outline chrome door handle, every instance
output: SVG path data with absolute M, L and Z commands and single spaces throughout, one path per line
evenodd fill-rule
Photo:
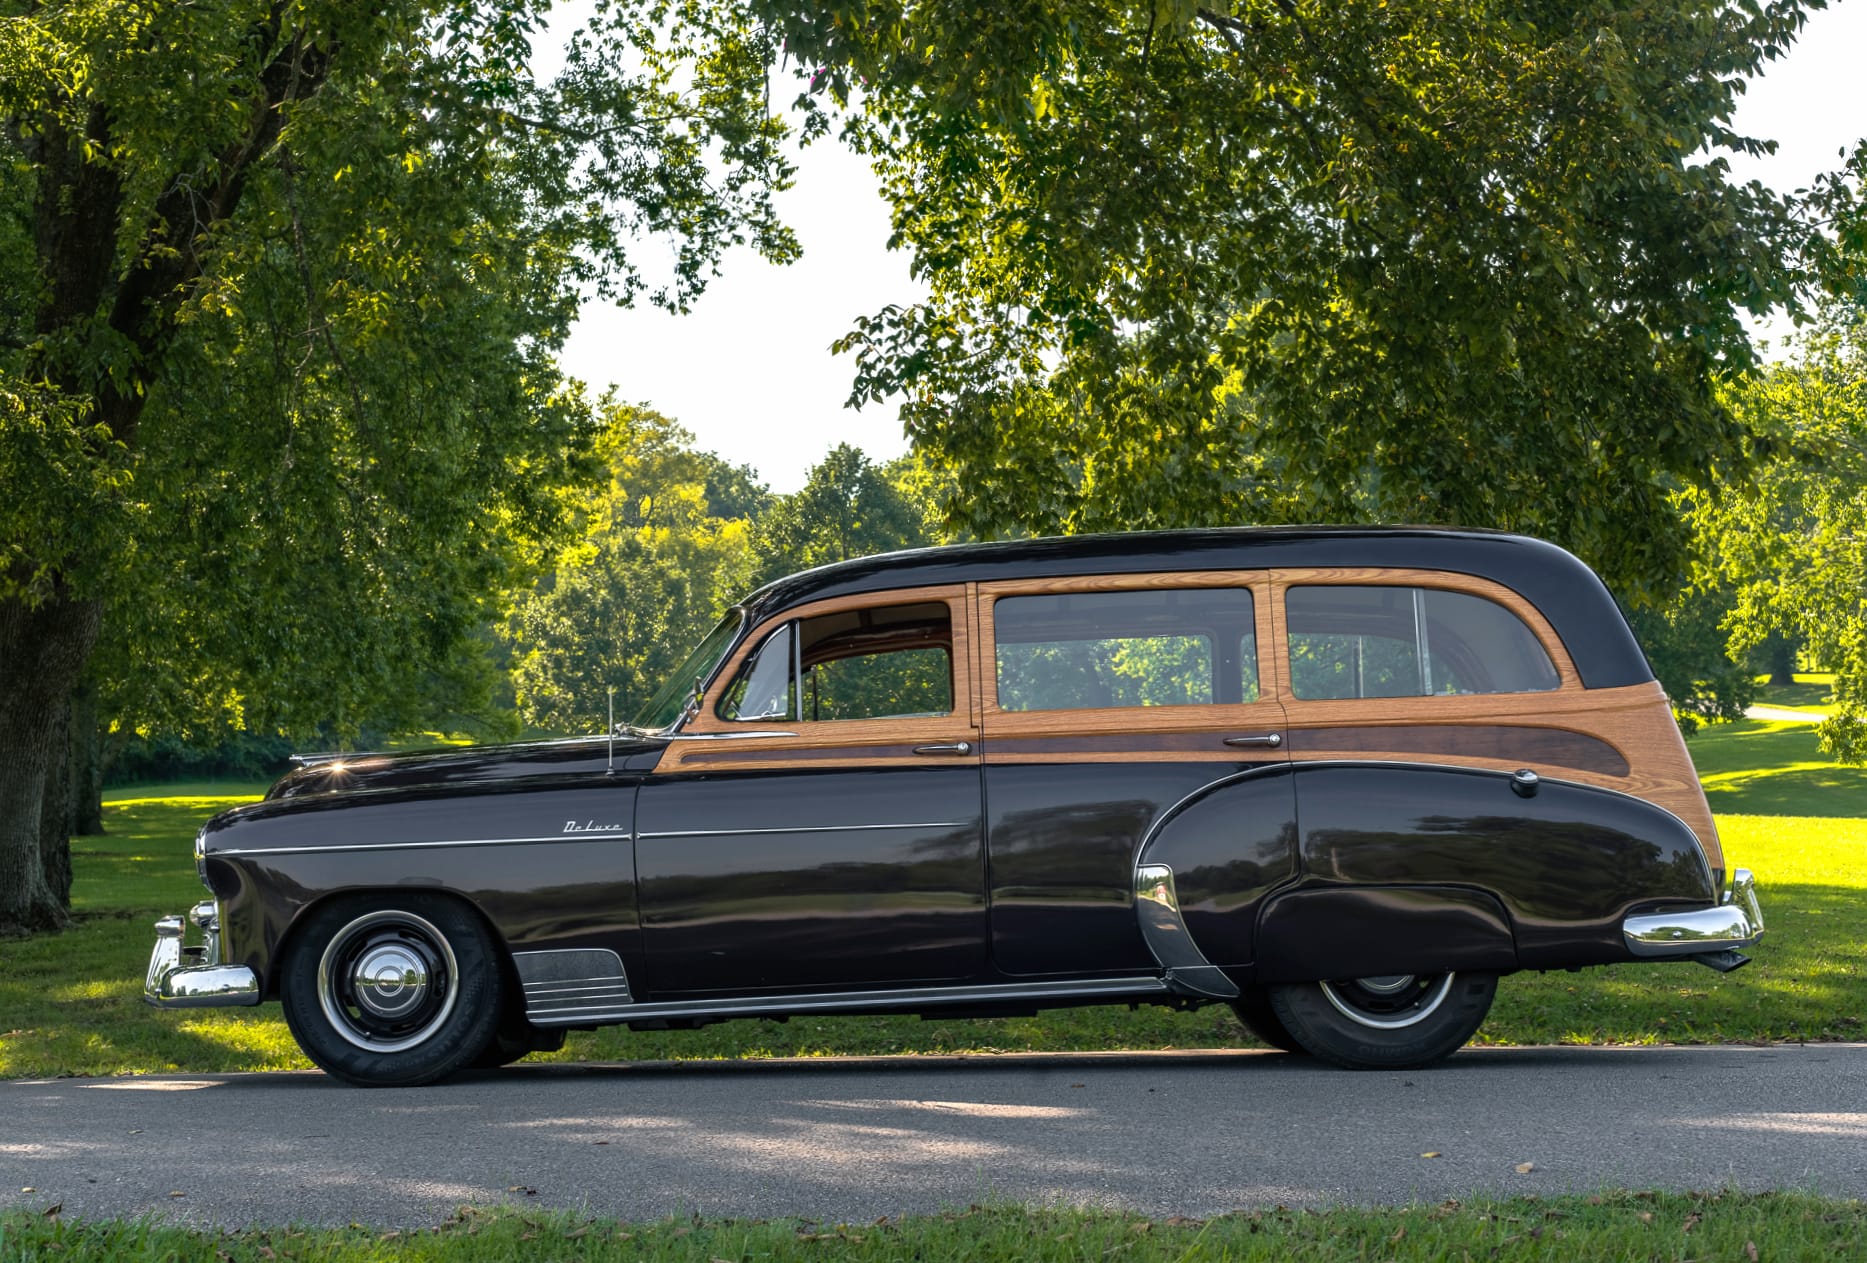
M 1282 745 L 1283 739 L 1280 733 L 1269 733 L 1269 734 L 1228 737 L 1223 739 L 1223 744 L 1229 747 L 1267 747 L 1275 749 Z
M 920 755 L 953 755 L 962 756 L 969 755 L 973 748 L 970 742 L 960 741 L 959 742 L 927 744 L 913 747 L 913 753 Z

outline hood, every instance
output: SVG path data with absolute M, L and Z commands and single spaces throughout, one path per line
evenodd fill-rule
M 266 801 L 322 794 L 434 785 L 460 786 L 526 778 L 601 774 L 611 766 L 612 752 L 615 770 L 639 772 L 651 767 L 668 740 L 661 737 L 616 737 L 613 743 L 601 736 L 483 746 L 453 747 L 403 753 L 365 753 L 322 756 L 278 780 L 266 794 Z

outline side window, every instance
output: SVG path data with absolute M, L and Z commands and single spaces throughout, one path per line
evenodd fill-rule
M 946 715 L 953 709 L 951 612 L 944 602 L 921 603 L 845 611 L 789 622 L 766 637 L 723 696 L 718 713 L 721 718 L 740 721 L 768 720 L 817 721 Z
M 1557 689 L 1560 678 L 1547 653 L 1523 621 L 1499 603 L 1465 593 L 1413 587 L 1340 585 L 1291 587 L 1285 595 L 1292 695 L 1304 700 L 1545 691 Z
M 1248 588 L 1215 588 L 1003 597 L 993 603 L 998 707 L 1006 712 L 1249 702 L 1259 697 L 1254 607 Z

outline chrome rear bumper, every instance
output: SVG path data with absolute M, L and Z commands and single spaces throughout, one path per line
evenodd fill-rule
M 1627 948 L 1635 956 L 1645 958 L 1687 958 L 1749 946 L 1763 936 L 1764 924 L 1752 872 L 1740 868 L 1733 873 L 1732 885 L 1717 907 L 1670 910 L 1627 917 L 1622 924 Z
M 245 966 L 223 964 L 220 960 L 218 909 L 211 900 L 193 906 L 186 917 L 166 916 L 156 922 L 157 939 L 150 958 L 145 983 L 145 1000 L 153 1006 L 168 1008 L 251 1006 L 262 1002 L 261 987 L 253 970 Z M 184 931 L 188 923 L 200 929 L 203 941 L 198 944 L 184 944 Z

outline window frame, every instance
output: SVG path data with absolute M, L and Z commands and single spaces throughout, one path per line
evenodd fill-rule
M 776 611 L 756 624 L 727 657 L 707 689 L 699 709 L 666 751 L 657 771 L 670 771 L 701 760 L 686 757 L 696 747 L 731 745 L 734 749 L 771 748 L 770 766 L 784 766 L 786 749 L 850 749 L 849 762 L 896 763 L 907 743 L 977 738 L 977 690 L 974 683 L 969 584 L 946 585 L 886 590 L 809 602 Z M 783 625 L 826 614 L 893 605 L 946 604 L 951 622 L 952 711 L 944 715 L 813 720 L 742 720 L 721 718 L 719 709 L 750 655 Z M 734 765 L 757 767 L 767 764 L 748 760 Z
M 1540 610 L 1515 591 L 1491 580 L 1449 572 L 1391 568 L 1279 569 L 1271 572 L 1275 649 L 1283 691 L 1279 696 L 1291 718 L 1347 718 L 1376 711 L 1385 716 L 1427 719 L 1481 716 L 1529 699 L 1547 699 L 1582 690 L 1583 684 L 1560 637 Z M 1324 586 L 1396 587 L 1444 591 L 1490 600 L 1518 618 L 1545 652 L 1556 671 L 1558 682 L 1554 689 L 1489 693 L 1429 694 L 1356 698 L 1298 698 L 1290 688 L 1290 650 L 1286 601 L 1290 588 Z
M 974 638 L 977 648 L 975 678 L 988 762 L 1047 759 L 1041 752 L 1014 755 L 994 748 L 993 741 L 1061 735 L 1076 737 L 1129 734 L 1162 736 L 1183 733 L 1280 731 L 1284 716 L 1279 702 L 1282 668 L 1273 651 L 1269 570 L 1229 570 L 1090 575 L 981 582 L 976 585 Z M 1252 597 L 1259 695 L 1255 701 L 1041 710 L 1006 710 L 998 707 L 995 605 L 999 599 L 1016 597 L 1244 587 Z M 1239 752 L 1214 741 L 1206 749 L 1086 749 L 1069 754 L 1073 761 L 1129 761 L 1152 758 L 1188 760 L 1238 761 Z

